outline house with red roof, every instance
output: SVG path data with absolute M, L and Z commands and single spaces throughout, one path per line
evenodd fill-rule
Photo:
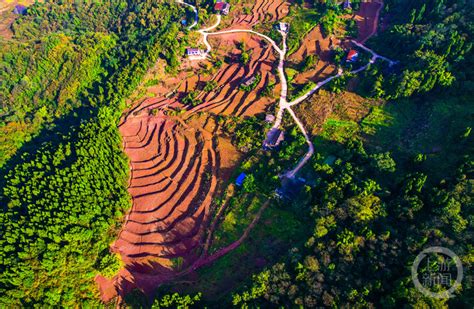
M 351 49 L 348 53 L 347 57 L 346 58 L 346 62 L 355 62 L 357 60 L 358 56 L 359 55 L 357 51 L 353 49 Z
M 217 0 L 215 4 L 214 9 L 216 13 L 220 13 L 224 15 L 228 15 L 230 10 L 230 4 L 221 0 Z

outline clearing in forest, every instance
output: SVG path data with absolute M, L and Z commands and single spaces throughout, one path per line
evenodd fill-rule
M 226 137 L 221 134 L 221 118 L 252 116 L 267 112 L 279 102 L 273 93 L 280 93 L 280 112 L 276 119 L 275 126 L 281 121 L 281 114 L 286 109 L 292 116 L 307 140 L 310 150 L 291 173 L 295 174 L 312 155 L 313 147 L 302 124 L 297 118 L 286 99 L 286 77 L 283 72 L 286 50 L 261 34 L 247 30 L 262 22 L 275 22 L 289 14 L 289 3 L 281 0 L 259 0 L 251 6 L 246 1 L 228 16 L 223 18 L 223 24 L 226 28 L 213 35 L 200 31 L 206 43 L 212 46 L 212 58 L 204 59 L 198 63 L 183 59 L 182 70 L 174 77 L 166 76 L 165 81 L 149 87 L 155 96 L 137 101 L 123 116 L 119 125 L 123 140 L 124 151 L 129 156 L 131 174 L 129 190 L 133 203 L 117 239 L 111 247 L 112 251 L 120 255 L 124 266 L 115 277 L 109 280 L 100 276 L 96 277 L 103 301 L 107 301 L 118 295 L 122 297 L 137 287 L 148 294 L 153 293 L 160 284 L 167 282 L 184 272 L 192 271 L 216 258 L 206 253 L 210 239 L 206 239 L 214 214 L 217 210 L 216 200 L 221 196 L 233 171 L 239 163 L 242 156 Z M 323 37 L 318 25 L 303 38 L 302 46 L 288 58 L 289 63 L 300 63 L 309 55 L 316 55 L 319 61 L 305 72 L 293 76 L 294 82 L 303 84 L 309 81 L 319 83 L 312 93 L 331 79 L 326 76 L 340 77 L 341 72 L 334 76 L 336 69 L 330 62 L 332 48 L 341 44 L 336 39 Z M 363 5 L 360 16 L 371 16 L 372 10 Z M 239 244 L 234 243 L 220 251 L 217 255 L 227 252 Z M 364 28 L 361 32 L 365 39 L 369 35 Z M 238 33 L 224 33 L 229 30 L 243 30 Z M 298 99 L 304 100 L 312 94 L 308 93 Z M 285 43 L 287 34 L 280 32 Z

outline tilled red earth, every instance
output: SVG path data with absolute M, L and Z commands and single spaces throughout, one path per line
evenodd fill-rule
M 208 82 L 199 75 L 193 75 L 180 82 L 175 95 L 171 98 L 157 97 L 144 100 L 123 116 L 119 128 L 123 138 L 124 150 L 130 160 L 131 177 L 128 189 L 133 201 L 132 208 L 125 218 L 125 222 L 111 250 L 121 256 L 124 266 L 115 277 L 110 280 L 100 276 L 95 277 L 104 303 L 118 296 L 122 298 L 136 287 L 151 296 L 159 285 L 172 279 L 181 272 L 194 269 L 215 259 L 207 256 L 203 249 L 207 230 L 209 225 L 212 200 L 217 190 L 217 181 L 229 177 L 229 170 L 234 161 L 235 155 L 228 145 L 214 135 L 215 131 L 205 129 L 207 123 L 188 125 L 181 119 L 190 119 L 202 111 L 216 114 L 244 116 L 262 112 L 275 100 L 261 97 L 257 94 L 266 85 L 275 81 L 275 74 L 271 72 L 276 60 L 273 49 L 261 39 L 249 34 L 231 34 L 209 38 L 214 46 L 234 46 L 244 40 L 251 56 L 246 66 L 236 62 L 225 64 L 212 78 L 219 86 L 208 93 L 201 91 L 198 98 L 203 103 L 194 108 L 188 108 L 180 103 L 180 99 L 191 91 L 197 90 L 197 85 Z M 232 25 L 241 28 L 250 27 L 262 20 L 277 20 L 288 13 L 288 3 L 280 0 L 263 0 L 255 2 L 251 15 L 232 19 Z M 246 92 L 239 89 L 241 82 L 257 74 L 262 78 L 253 91 Z M 166 115 L 170 107 L 186 108 L 187 112 L 178 118 Z M 220 58 L 227 55 L 238 56 L 239 51 L 217 48 Z M 232 250 L 234 244 L 220 253 Z
M 259 92 L 267 85 L 276 79 L 275 75 L 272 71 L 275 65 L 277 59 L 271 46 L 262 39 L 254 35 L 242 33 L 235 34 L 226 34 L 215 37 L 211 36 L 210 41 L 213 46 L 235 46 L 240 42 L 244 41 L 248 50 L 250 55 L 250 59 L 248 63 L 243 65 L 236 60 L 229 64 L 225 63 L 212 79 L 217 83 L 218 87 L 209 92 L 201 92 L 197 98 L 203 102 L 196 107 L 189 110 L 188 115 L 203 111 L 224 115 L 245 116 L 254 115 L 265 111 L 269 104 L 274 103 L 274 99 L 259 96 Z M 257 75 L 261 78 L 254 90 L 247 92 L 240 89 L 240 85 L 246 80 Z M 215 48 L 220 57 L 225 57 L 225 51 L 220 48 Z M 230 52 L 234 58 L 238 57 L 241 52 L 236 49 Z
M 358 36 L 357 41 L 363 44 L 372 36 L 375 34 L 377 29 L 380 11 L 383 5 L 383 1 L 372 0 L 360 3 L 360 9 L 355 17 L 358 26 L 359 32 Z
M 152 292 L 158 282 L 162 281 L 176 270 L 190 265 L 197 259 L 208 220 L 212 198 L 216 188 L 219 160 L 211 134 L 207 132 L 187 127 L 184 123 L 172 120 L 159 109 L 157 114 L 152 113 L 152 109 L 159 107 L 160 103 L 150 104 L 146 101 L 140 106 L 145 106 L 128 115 L 121 124 L 120 131 L 123 137 L 124 149 L 130 160 L 131 174 L 129 189 L 133 203 L 118 238 L 111 248 L 113 252 L 120 254 L 125 266 L 111 282 L 99 276 L 96 280 L 99 283 L 103 301 L 107 301 L 119 294 L 123 295 L 138 287 L 146 292 Z
M 232 25 L 236 25 L 239 28 L 251 27 L 259 23 L 266 22 L 273 22 L 279 20 L 287 15 L 289 11 L 290 2 L 282 0 L 257 0 L 254 5 L 252 9 L 250 14 L 244 14 L 236 16 L 232 19 Z

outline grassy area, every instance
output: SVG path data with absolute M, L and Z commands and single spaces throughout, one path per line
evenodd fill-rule
M 358 133 L 360 129 L 359 125 L 355 121 L 345 120 L 341 120 L 330 118 L 325 122 L 321 136 L 326 139 L 331 140 L 338 142 L 343 142 L 350 139 Z
M 415 156 L 422 155 L 427 158 L 422 165 L 423 169 L 430 172 L 433 181 L 437 181 L 451 174 L 462 158 L 453 154 L 459 153 L 466 147 L 472 147 L 472 135 L 467 134 L 472 123 L 472 117 L 474 109 L 472 105 L 466 104 L 467 100 L 445 96 L 427 102 L 423 101 L 403 100 L 387 103 L 383 105 L 370 107 L 369 112 L 363 117 L 351 117 L 336 109 L 332 113 L 323 124 L 321 132 L 314 139 L 316 149 L 326 149 L 328 143 L 334 142 L 342 143 L 357 136 L 365 140 L 368 150 L 372 152 L 378 152 L 382 149 L 391 152 L 396 161 L 401 163 L 400 167 L 411 163 Z M 462 137 L 465 133 L 468 137 Z
M 393 113 L 391 105 L 387 105 L 385 106 L 374 106 L 370 108 L 370 112 L 360 121 L 348 119 L 329 118 L 324 124 L 321 136 L 326 139 L 342 143 L 356 136 L 365 136 L 363 137 L 373 136 L 380 133 L 380 130 L 392 127 L 396 124 L 396 120 L 392 113 Z
M 455 154 L 465 152 L 461 150 L 473 145 L 473 136 L 462 137 L 472 125 L 472 117 L 474 110 L 473 104 L 465 104 L 470 100 L 443 96 L 433 101 L 427 102 L 402 101 L 389 104 L 384 107 L 385 121 L 377 125 L 377 131 L 370 140 L 370 144 L 374 147 L 380 147 L 391 150 L 396 157 L 410 159 L 419 154 L 426 155 L 426 160 L 423 164 L 423 168 L 432 174 L 434 180 L 439 180 L 453 173 L 454 169 L 462 159 Z
M 236 290 L 242 285 L 250 280 L 252 274 L 257 272 L 267 265 L 274 263 L 292 247 L 302 245 L 302 241 L 312 232 L 305 228 L 302 220 L 296 216 L 292 210 L 272 203 L 263 213 L 258 224 L 254 228 L 245 242 L 231 253 L 219 259 L 211 265 L 198 271 L 197 280 L 192 282 L 187 282 L 183 284 L 174 285 L 173 290 L 188 294 L 192 294 L 202 291 L 204 301 L 221 305 L 224 300 L 229 300 L 228 292 Z M 234 223 L 234 220 L 227 216 L 220 232 L 221 238 L 218 242 L 224 246 L 223 235 L 227 239 L 238 238 L 243 232 L 243 225 Z M 254 198 L 248 208 L 256 207 Z M 232 210 L 233 216 L 239 211 Z M 239 216 L 239 220 L 244 218 Z
M 287 41 L 288 47 L 288 55 L 290 55 L 296 51 L 300 46 L 305 35 L 313 28 L 318 24 L 321 17 L 321 14 L 313 8 L 306 8 L 303 6 L 298 6 L 294 5 L 290 8 L 290 12 L 288 16 L 285 21 L 290 22 L 290 30 Z
M 389 127 L 393 125 L 395 121 L 395 119 L 391 114 L 389 110 L 391 106 L 386 106 L 385 108 L 377 106 L 371 108 L 370 113 L 362 120 L 361 125 L 361 129 L 364 134 L 372 135 L 376 134 L 379 128 L 385 127 Z
M 252 221 L 255 215 L 266 200 L 265 197 L 256 195 L 252 197 L 247 194 L 239 194 L 239 195 L 231 198 L 227 207 L 228 211 L 225 215 L 219 229 L 215 232 L 213 245 L 210 250 L 212 252 L 234 241 L 238 240 L 246 228 Z

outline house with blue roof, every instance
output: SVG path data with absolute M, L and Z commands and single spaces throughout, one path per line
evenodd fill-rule
M 27 10 L 26 6 L 22 5 L 16 5 L 14 8 L 13 13 L 19 15 L 25 15 L 27 11 Z
M 243 183 L 245 180 L 247 176 L 245 173 L 241 173 L 237 178 L 235 184 L 240 187 L 244 184 Z

